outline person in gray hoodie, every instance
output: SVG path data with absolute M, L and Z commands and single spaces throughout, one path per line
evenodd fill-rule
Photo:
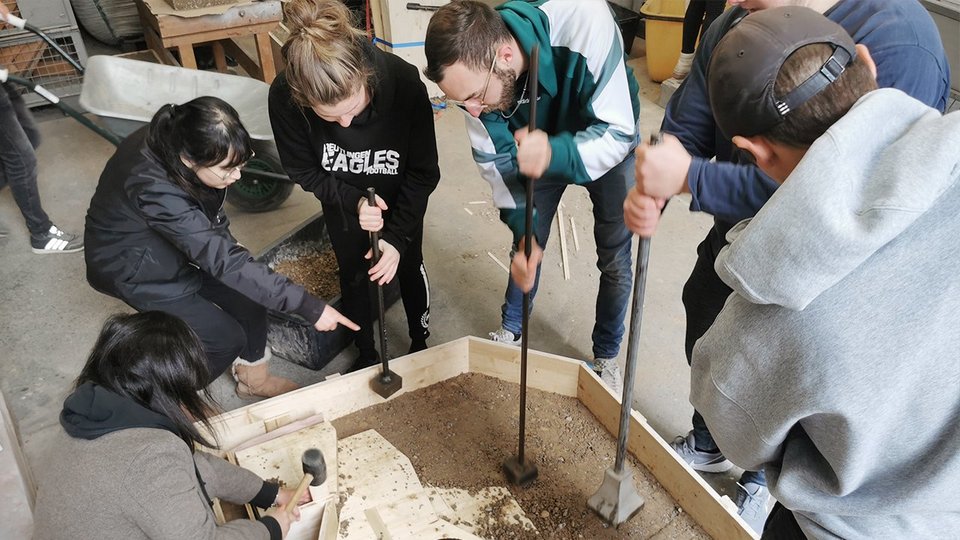
M 960 289 L 955 276 L 960 256 L 954 246 L 960 229 L 960 114 L 943 115 L 896 89 L 875 89 L 875 67 L 865 46 L 856 44 L 842 28 L 808 8 L 790 7 L 760 11 L 745 18 L 719 43 L 707 71 L 712 109 L 721 130 L 781 186 L 755 217 L 732 228 L 714 267 L 733 292 L 713 326 L 695 345 L 692 364 L 691 402 L 703 416 L 722 453 L 741 468 L 766 471 L 770 491 L 779 501 L 765 524 L 764 538 L 944 538 L 960 531 L 960 424 L 957 420 L 960 409 Z
M 291 514 L 282 508 L 294 493 L 198 448 L 213 445 L 196 427 L 195 420 L 213 434 L 208 418 L 214 407 L 205 385 L 208 377 L 206 355 L 198 337 L 185 322 L 165 312 L 150 311 L 129 315 L 115 315 L 107 320 L 71 395 L 66 398 L 60 417 L 61 427 L 39 469 L 34 540 L 82 539 L 204 539 L 281 540 L 300 512 L 295 508 Z M 258 521 L 240 519 L 218 526 L 211 507 L 214 496 L 236 504 L 250 503 L 263 508 L 276 504 Z

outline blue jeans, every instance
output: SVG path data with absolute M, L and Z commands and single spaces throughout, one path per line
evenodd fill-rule
M 8 185 L 32 236 L 41 236 L 49 230 L 52 224 L 48 216 L 41 206 L 37 182 L 37 162 L 35 151 L 40 142 L 40 136 L 32 117 L 23 100 L 12 85 L 3 84 L 3 88 L 0 92 L 0 189 Z
M 593 205 L 594 231 L 598 259 L 597 266 L 601 273 L 596 305 L 595 324 L 592 335 L 594 358 L 615 358 L 619 353 L 624 330 L 624 322 L 632 285 L 631 245 L 632 235 L 624 225 L 623 206 L 628 187 L 634 185 L 634 155 L 631 151 L 627 158 L 595 181 L 584 185 L 588 191 Z M 554 217 L 562 195 L 569 184 L 561 180 L 545 179 L 534 182 L 534 202 L 538 215 L 535 233 L 540 246 L 545 249 Z M 502 309 L 502 326 L 515 334 L 520 334 L 522 319 L 522 293 L 509 278 Z M 539 285 L 541 268 L 538 267 L 536 280 L 531 293 L 530 310 Z

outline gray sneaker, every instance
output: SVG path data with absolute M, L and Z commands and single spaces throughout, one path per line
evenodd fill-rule
M 721 452 L 707 452 L 696 449 L 693 431 L 690 431 L 686 437 L 682 436 L 676 437 L 671 446 L 675 452 L 695 470 L 703 472 L 716 473 L 726 472 L 732 468 L 733 464 L 723 456 Z
M 616 396 L 622 396 L 623 388 L 623 375 L 616 359 L 598 359 L 594 359 L 593 369 L 604 383 L 611 389 Z
M 45 233 L 39 236 L 35 236 L 31 235 L 31 245 L 33 253 L 38 254 L 65 253 L 72 253 L 80 251 L 84 249 L 83 240 L 78 235 L 67 233 L 61 230 L 54 225 L 51 225 L 50 229 Z
M 766 487 L 752 482 L 746 482 L 738 485 L 735 497 L 735 502 L 738 508 L 738 513 L 750 526 L 757 534 L 762 534 L 763 529 L 767 516 L 767 504 L 769 497 L 769 492 Z
M 501 326 L 497 331 L 488 333 L 489 337 L 492 341 L 504 343 L 515 346 L 521 346 L 521 335 L 512 333 Z

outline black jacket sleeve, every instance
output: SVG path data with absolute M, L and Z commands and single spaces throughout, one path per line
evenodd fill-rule
M 136 198 L 140 213 L 150 227 L 178 249 L 200 269 L 253 300 L 268 308 L 283 312 L 296 313 L 311 323 L 317 322 L 325 306 L 325 302 L 308 294 L 304 288 L 292 282 L 284 276 L 273 272 L 264 264 L 256 261 L 248 251 L 237 243 L 225 226 L 225 220 L 217 219 L 223 223 L 212 223 L 198 203 L 178 187 L 166 182 L 149 183 L 138 192 Z
M 417 80 L 411 103 L 403 105 L 412 107 L 413 122 L 410 128 L 410 145 L 402 185 L 383 231 L 383 239 L 396 248 L 402 256 L 410 241 L 420 228 L 427 209 L 428 198 L 438 185 L 440 177 L 433 111 L 425 86 L 419 79 L 419 74 L 413 73 Z
M 346 212 L 357 215 L 357 207 L 360 200 L 365 197 L 365 193 L 358 188 L 346 184 L 324 169 L 319 160 L 320 153 L 310 145 L 310 127 L 302 109 L 292 101 L 285 79 L 281 76 L 277 78 L 271 86 L 268 101 L 270 119 L 281 163 L 288 176 L 305 190 L 313 193 L 322 203 L 339 206 Z

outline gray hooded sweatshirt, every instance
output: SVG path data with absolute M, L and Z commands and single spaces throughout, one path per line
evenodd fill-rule
M 715 266 L 720 276 L 734 291 L 713 326 L 696 345 L 692 363 L 691 402 L 701 412 L 725 457 L 747 470 L 765 469 L 772 494 L 794 514 L 808 538 L 957 538 L 960 526 L 960 113 L 944 116 L 897 90 L 883 89 L 869 93 L 813 144 L 799 165 L 752 221 L 741 223 L 728 234 L 732 242 L 719 256 Z

